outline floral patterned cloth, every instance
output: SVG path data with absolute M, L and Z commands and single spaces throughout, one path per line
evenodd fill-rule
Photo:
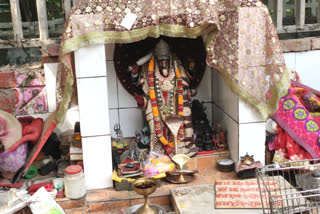
M 8 152 L 6 151 L 0 154 L 0 172 L 16 172 L 25 164 L 27 155 L 28 144 L 27 142 L 19 146 L 15 151 L 11 152 Z
M 112 43 L 129 43 L 142 40 L 148 37 L 157 37 L 161 35 L 173 37 L 195 38 L 203 34 L 207 49 L 207 64 L 217 69 L 223 77 L 227 84 L 245 101 L 252 105 L 265 117 L 275 112 L 280 96 L 281 90 L 290 87 L 288 74 L 280 48 L 278 38 L 267 8 L 258 0 L 177 0 L 173 1 L 163 0 L 78 0 L 69 13 L 62 36 L 62 40 L 59 59 L 60 61 L 57 78 L 57 99 L 59 104 L 56 121 L 61 122 L 67 109 L 77 101 L 72 52 L 89 45 Z M 137 16 L 130 30 L 121 26 L 121 22 L 129 11 Z
M 292 81 L 292 87 L 285 93 L 283 95 L 279 103 L 279 107 L 277 111 L 273 116 L 273 118 L 286 133 L 285 135 L 281 129 L 276 144 L 276 153 L 279 157 L 283 157 L 284 159 L 297 160 L 315 158 L 320 158 L 320 132 L 319 128 L 320 124 L 320 92 L 294 81 Z M 287 149 L 289 155 L 285 153 Z M 301 147 L 306 150 L 302 151 Z M 305 154 L 307 150 L 309 154 Z

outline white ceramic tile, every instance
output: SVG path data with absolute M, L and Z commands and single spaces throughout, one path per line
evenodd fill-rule
M 107 85 L 107 77 L 100 77 L 98 78 L 89 78 L 77 79 L 78 95 L 79 110 L 80 114 L 81 132 L 81 136 L 86 136 L 105 135 L 110 134 L 109 121 L 108 100 L 108 96 L 100 96 L 108 94 Z
M 197 89 L 197 95 L 192 99 L 197 99 L 201 102 L 202 101 L 212 101 L 212 82 L 211 77 L 212 73 L 211 71 L 211 67 L 207 66 L 203 77 Z
M 254 159 L 257 161 L 261 161 L 263 165 L 265 162 L 265 146 L 266 134 L 265 122 L 259 122 L 261 123 L 256 123 L 240 124 L 239 127 L 239 158 L 244 155 L 248 152 L 249 155 L 254 155 Z
M 316 51 L 302 52 L 296 53 L 296 70 L 298 73 L 300 77 L 301 82 L 306 85 L 317 90 L 320 90 L 320 86 L 319 82 L 320 78 L 320 51 L 318 50 Z
M 226 141 L 228 145 L 230 153 L 231 153 L 231 157 L 234 161 L 238 161 L 239 153 L 239 124 L 230 117 L 220 109 L 217 105 L 213 105 L 213 128 L 216 124 L 220 124 L 223 128 L 225 132 Z
M 80 121 L 79 112 L 76 107 L 68 110 L 64 119 L 63 123 L 58 125 L 55 130 L 55 132 L 59 135 L 64 132 L 70 130 L 74 130 L 74 126 L 77 121 Z M 83 124 L 82 122 L 81 125 Z
M 119 107 L 118 100 L 118 95 L 117 82 L 117 78 L 116 73 L 114 67 L 114 62 L 112 61 L 107 61 L 107 76 L 108 90 L 108 94 L 105 96 L 108 96 L 109 108 L 117 108 Z
M 75 51 L 75 61 L 76 77 L 79 78 L 89 77 L 106 76 L 106 64 L 105 47 L 102 43 L 101 45 L 92 45 Z
M 49 112 L 52 112 L 56 110 L 56 79 L 57 69 L 58 63 L 45 63 L 44 66 L 45 77 L 46 85 L 47 96 L 48 108 Z
M 249 105 L 241 100 L 239 102 L 239 123 L 246 123 L 257 122 L 261 122 L 265 121 L 261 115 L 254 109 Z
M 108 61 L 113 61 L 115 44 L 107 44 L 105 45 L 106 59 Z
M 218 71 L 214 70 L 213 71 L 213 83 L 212 87 L 213 93 L 213 99 L 214 103 L 218 105 L 225 112 L 229 114 L 234 120 L 239 121 L 239 110 L 238 106 L 239 98 L 236 94 L 231 91 L 230 87 L 226 84 L 221 76 Z
M 100 189 L 114 186 L 113 185 L 112 178 L 112 161 L 111 136 L 99 136 L 97 137 L 92 137 L 82 138 L 83 155 L 84 163 L 84 171 L 87 189 Z
M 285 53 L 283 54 L 285 61 L 286 65 L 289 69 L 293 69 L 294 71 L 295 67 L 296 54 L 295 52 L 293 53 Z
M 117 137 L 115 132 L 114 129 L 114 125 L 117 123 L 119 123 L 119 109 L 111 109 L 109 110 L 110 126 L 110 131 L 111 135 L 113 138 Z
M 124 138 L 125 137 L 134 137 L 137 130 L 141 130 L 144 127 L 145 123 L 145 117 L 144 113 L 141 109 L 137 108 L 130 108 L 128 109 L 121 109 L 119 110 L 120 116 L 119 115 L 120 119 L 121 130 Z
M 129 93 L 128 93 L 119 80 L 117 80 L 118 90 L 119 108 L 130 108 L 137 107 L 137 104 L 135 98 Z

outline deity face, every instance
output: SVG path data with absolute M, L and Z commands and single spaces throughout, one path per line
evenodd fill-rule
M 167 77 L 169 73 L 170 68 L 169 67 L 170 63 L 170 59 L 159 59 L 158 62 L 160 73 L 165 77 Z

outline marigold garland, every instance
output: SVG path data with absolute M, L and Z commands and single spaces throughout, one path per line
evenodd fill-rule
M 149 63 L 148 68 L 148 78 L 149 94 L 152 106 L 152 110 L 154 118 L 155 127 L 157 136 L 162 144 L 167 147 L 167 145 L 172 148 L 174 147 L 174 143 L 172 142 L 169 143 L 167 139 L 163 136 L 162 128 L 159 110 L 156 98 L 156 93 L 154 89 L 154 79 L 155 81 L 154 74 L 154 57 L 152 57 Z M 181 77 L 181 73 L 178 67 L 177 67 L 175 71 L 176 73 L 177 84 L 178 98 L 178 114 L 183 117 L 183 85 Z M 181 125 L 179 129 L 178 136 L 178 143 L 180 142 L 183 137 L 183 125 Z

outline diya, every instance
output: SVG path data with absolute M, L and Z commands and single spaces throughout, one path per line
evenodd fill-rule
M 172 156 L 172 161 L 177 164 L 178 168 L 178 169 L 175 170 L 170 172 L 166 172 L 166 180 L 171 183 L 182 184 L 191 182 L 194 178 L 195 173 L 199 172 L 196 170 L 185 170 L 185 166 L 186 164 L 190 159 L 191 158 L 186 155 L 182 154 L 178 154 L 173 157 Z
M 139 194 L 144 196 L 145 202 L 143 205 L 137 205 L 129 208 L 126 212 L 126 213 L 131 214 L 131 213 L 142 214 L 155 214 L 166 213 L 164 209 L 157 205 L 151 204 L 149 204 L 148 200 L 148 196 L 153 193 L 156 189 L 158 185 L 158 181 L 152 178 L 148 178 L 144 177 L 138 179 L 134 181 L 132 185 L 135 192 Z

